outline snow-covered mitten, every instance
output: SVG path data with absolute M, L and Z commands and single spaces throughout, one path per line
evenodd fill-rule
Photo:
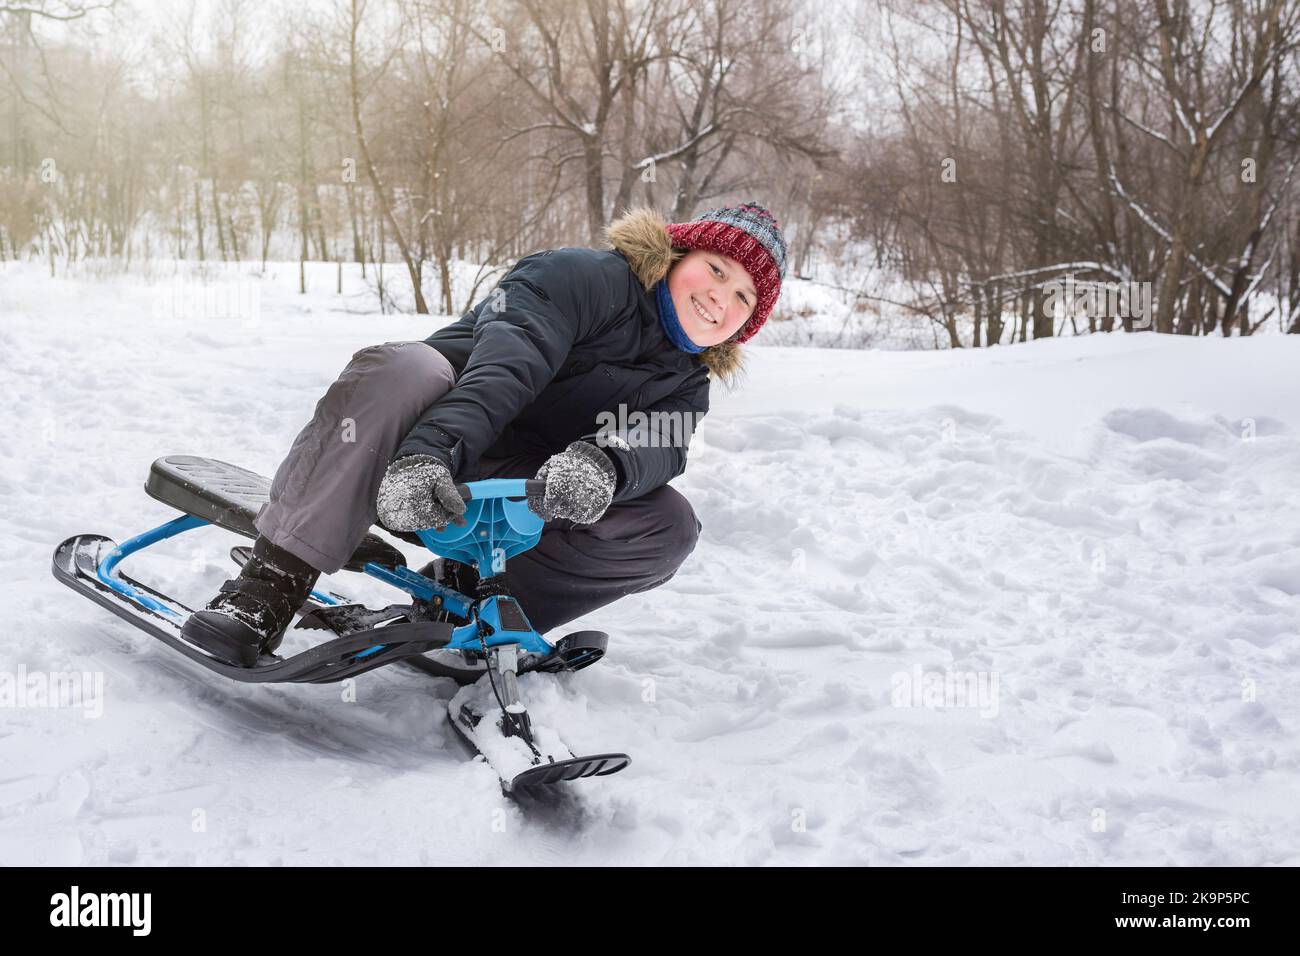
M 376 503 L 380 524 L 392 532 L 404 532 L 432 529 L 442 531 L 454 518 L 457 525 L 464 525 L 465 503 L 447 466 L 436 457 L 425 455 L 412 455 L 395 460 L 388 467 L 379 487 Z
M 547 483 L 543 495 L 528 495 L 529 508 L 546 520 L 565 518 L 586 525 L 599 520 L 610 504 L 617 485 L 617 470 L 607 454 L 597 446 L 583 441 L 574 441 L 563 452 L 551 456 L 534 477 Z

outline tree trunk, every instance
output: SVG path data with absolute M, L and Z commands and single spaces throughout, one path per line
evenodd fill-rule
M 1194 302 L 1198 297 L 1197 283 L 1192 282 L 1188 290 L 1181 310 L 1177 310 L 1178 314 L 1175 327 L 1176 333 L 1182 335 L 1189 335 L 1194 334 L 1194 327 L 1195 317 L 1193 313 L 1195 308 Z
M 354 262 L 364 262 L 364 252 L 358 223 L 354 184 L 348 183 L 346 190 L 346 195 L 351 229 L 352 233 Z
M 452 284 L 448 257 L 439 254 L 438 260 L 440 283 L 442 291 L 442 309 L 445 314 L 452 314 L 454 309 L 452 294 Z
M 219 189 L 214 177 L 210 182 L 212 193 L 213 220 L 217 233 L 220 254 L 223 262 L 228 261 L 227 246 L 223 225 L 219 197 Z
M 378 246 L 376 251 L 378 294 L 381 310 L 381 314 L 386 312 L 384 289 L 385 240 L 384 231 L 385 220 L 382 215 L 377 219 L 378 237 Z
M 596 246 L 599 242 L 604 223 L 604 188 L 602 172 L 602 158 L 599 138 L 595 136 L 584 137 L 583 151 L 586 180 L 586 192 L 588 212 L 589 245 Z
M 1004 328 L 1004 323 L 1002 317 L 1002 305 L 1000 287 L 996 285 L 985 289 L 985 299 L 988 306 L 987 321 L 987 344 L 990 346 L 999 344 Z
M 200 262 L 205 262 L 204 235 L 201 202 L 201 190 L 199 182 L 197 180 L 194 185 L 194 199 L 198 258 Z
M 1241 305 L 1239 309 L 1239 327 L 1241 336 L 1248 336 L 1253 334 L 1254 328 L 1251 323 L 1249 314 L 1250 312 L 1250 300 L 1246 300 Z
M 1054 317 L 1047 313 L 1045 306 L 1046 298 L 1041 289 L 1036 288 L 1030 291 L 1030 306 L 1033 319 L 1033 338 L 1037 339 L 1045 337 L 1051 337 L 1054 333 Z
M 318 257 L 322 262 L 327 261 L 331 258 L 329 254 L 323 224 L 323 211 L 317 186 L 313 182 L 311 190 L 312 205 L 317 232 L 317 241 Z
M 1175 226 L 1173 238 L 1163 269 L 1157 307 L 1156 332 L 1169 334 L 1174 331 L 1174 314 L 1178 291 L 1184 265 L 1186 252 L 1183 223 L 1181 222 Z
M 1189 292 L 1184 320 L 1180 324 L 1180 333 L 1190 335 L 1201 335 L 1203 330 L 1203 312 L 1202 307 L 1203 299 L 1202 290 L 1197 283 Z M 1204 290 L 1206 294 L 1213 294 L 1213 290 Z

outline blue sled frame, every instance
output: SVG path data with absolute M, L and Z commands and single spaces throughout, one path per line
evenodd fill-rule
M 400 659 L 438 650 L 475 652 L 514 644 L 540 670 L 573 670 L 602 657 L 605 637 L 597 632 L 579 632 L 554 645 L 533 629 L 520 605 L 499 586 L 483 598 L 470 597 L 404 567 L 366 562 L 363 572 L 468 621 L 464 624 L 394 617 L 394 622 L 349 633 L 288 658 L 265 654 L 252 669 L 228 665 L 182 639 L 180 629 L 192 609 L 123 573 L 120 567 L 128 557 L 182 533 L 210 524 L 203 518 L 185 514 L 119 544 L 99 535 L 78 535 L 63 542 L 54 554 L 53 569 L 55 577 L 212 670 L 241 681 L 333 682 Z M 545 522 L 527 507 L 528 479 L 492 479 L 458 485 L 467 504 L 462 524 L 416 532 L 431 553 L 475 566 L 483 582 L 503 574 L 507 559 L 536 545 Z M 311 603 L 327 609 L 347 606 L 338 596 L 318 589 L 311 594 Z M 576 638 L 572 647 L 562 646 Z

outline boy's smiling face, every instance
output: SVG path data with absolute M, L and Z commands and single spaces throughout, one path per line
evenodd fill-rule
M 730 338 L 752 315 L 757 303 L 757 296 L 752 279 L 739 262 L 728 256 L 708 250 L 696 249 L 688 253 L 674 265 L 668 276 L 668 288 L 682 328 L 694 344 L 703 347 L 715 345 Z

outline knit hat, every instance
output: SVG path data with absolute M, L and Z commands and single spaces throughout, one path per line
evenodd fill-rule
M 766 321 L 779 296 L 781 283 L 786 271 L 786 244 L 776 219 L 762 206 L 752 201 L 737 206 L 711 209 L 690 222 L 668 224 L 667 229 L 674 246 L 689 250 L 704 249 L 723 254 L 739 261 L 754 282 L 757 304 L 751 316 L 736 334 L 734 341 L 740 343 L 752 338 Z

